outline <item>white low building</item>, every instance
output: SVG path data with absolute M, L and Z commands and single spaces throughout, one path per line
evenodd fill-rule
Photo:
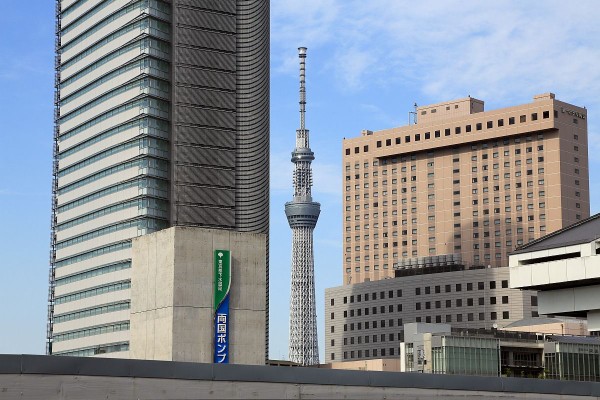
M 600 213 L 589 218 L 552 233 L 521 247 L 509 256 L 510 276 L 510 288 L 538 290 L 538 314 L 580 317 L 587 317 L 589 331 L 600 331 Z

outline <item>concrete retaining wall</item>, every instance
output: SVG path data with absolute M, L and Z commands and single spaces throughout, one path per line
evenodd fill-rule
M 494 378 L 402 373 L 329 370 L 310 368 L 202 364 L 150 361 L 62 357 L 5 355 L 0 357 L 0 399 L 60 400 L 75 399 L 109 399 L 113 400 L 128 399 L 180 400 L 201 399 L 249 399 L 253 398 L 282 399 L 326 398 L 331 399 L 446 399 L 563 399 L 600 399 L 600 383 L 508 378 Z

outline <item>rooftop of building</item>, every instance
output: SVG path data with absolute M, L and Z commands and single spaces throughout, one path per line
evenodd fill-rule
M 557 335 L 547 336 L 547 341 L 562 343 L 581 344 L 589 344 L 600 345 L 600 337 L 592 336 L 579 336 Z
M 419 334 L 429 333 L 433 336 L 462 337 L 485 338 L 491 338 L 498 339 L 503 342 L 531 342 L 540 343 L 545 341 L 562 342 L 560 343 L 600 344 L 600 337 L 592 336 L 561 334 L 547 334 L 521 331 L 497 329 L 482 329 L 462 328 L 452 327 L 448 324 L 430 323 L 409 323 L 404 325 L 404 336 Z M 553 323 L 560 323 L 562 319 L 546 318 L 530 318 L 517 321 L 505 327 L 526 326 L 528 323 L 533 325 L 537 324 L 531 320 L 542 320 L 547 322 L 537 322 L 538 324 L 543 323 L 550 323 L 546 320 L 554 320 Z
M 484 101 L 469 96 L 467 97 L 433 104 L 420 106 L 415 105 L 414 111 L 411 111 L 409 115 L 415 115 L 414 122 L 412 117 L 408 118 L 410 122 L 406 125 L 383 129 L 375 131 L 365 129 L 361 131 L 361 135 L 357 137 L 344 138 L 344 141 L 354 141 L 363 138 L 403 132 L 409 133 L 415 130 L 424 129 L 462 121 L 475 121 L 479 118 L 490 118 L 527 109 L 533 110 L 551 104 L 561 109 L 568 114 L 574 114 L 586 120 L 586 108 L 557 100 L 555 94 L 549 92 L 533 96 L 533 102 L 515 105 L 492 110 L 485 110 Z M 534 122 L 541 123 L 542 118 Z
M 532 317 L 530 318 L 525 318 L 514 322 L 505 326 L 505 328 L 514 328 L 526 326 L 532 326 L 549 324 L 564 323 L 584 323 L 587 321 L 573 318 L 565 318 L 543 317 Z
M 600 212 L 576 223 L 548 234 L 538 239 L 528 243 L 516 249 L 510 254 L 519 254 L 545 250 L 560 247 L 589 243 L 600 238 Z

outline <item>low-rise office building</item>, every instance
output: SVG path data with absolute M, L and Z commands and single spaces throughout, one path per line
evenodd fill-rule
M 446 324 L 426 324 L 413 323 L 405 325 L 405 339 L 400 345 L 401 354 L 400 359 L 401 372 L 414 372 L 455 375 L 541 377 L 544 369 L 544 346 L 545 336 L 523 332 L 515 332 L 493 329 L 489 330 L 483 329 L 474 330 L 452 328 Z
M 545 376 L 550 379 L 585 381 L 600 381 L 600 338 L 596 337 L 581 337 L 559 336 L 552 336 L 545 344 L 544 348 Z
M 405 341 L 400 344 L 401 372 L 419 372 L 424 373 L 490 376 L 499 376 L 500 354 L 499 339 L 492 337 L 464 337 L 452 335 L 450 324 L 418 324 L 412 323 L 405 325 Z
M 404 337 L 403 325 L 411 322 L 434 323 L 445 323 L 457 328 L 488 329 L 504 326 L 527 317 L 537 316 L 537 292 L 509 289 L 509 272 L 507 268 L 493 268 L 465 269 L 464 265 L 448 264 L 435 267 L 412 268 L 395 270 L 397 277 L 388 279 L 325 289 L 325 363 L 355 360 L 398 357 L 398 344 Z
M 587 336 L 549 335 L 500 330 L 465 330 L 455 329 L 446 324 L 413 324 L 405 324 L 405 340 L 400 345 L 400 371 L 455 375 L 508 376 L 583 381 L 600 381 L 600 338 Z

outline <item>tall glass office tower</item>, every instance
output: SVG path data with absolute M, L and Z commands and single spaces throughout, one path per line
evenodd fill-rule
M 128 357 L 131 260 L 131 239 L 166 227 L 180 225 L 263 233 L 268 233 L 269 97 L 269 0 L 56 0 L 56 78 L 50 285 L 48 318 L 47 353 L 59 355 Z

